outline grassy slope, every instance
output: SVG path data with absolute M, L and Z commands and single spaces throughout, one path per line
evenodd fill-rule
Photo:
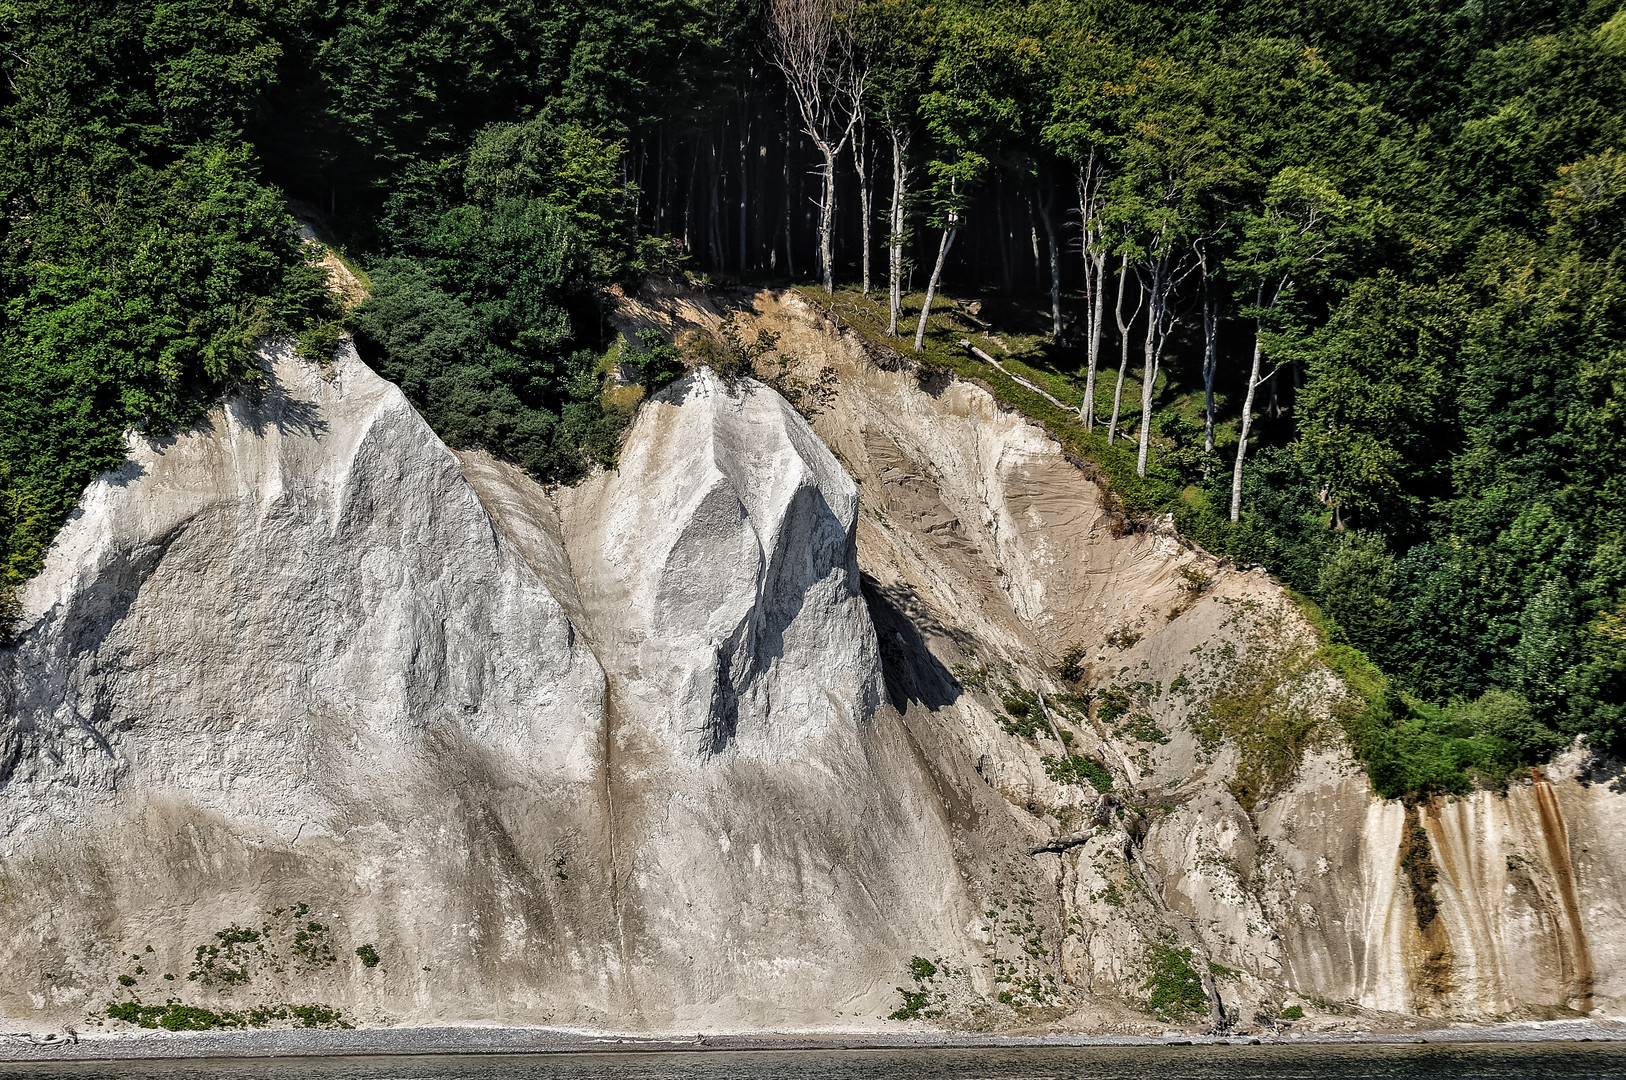
M 937 296 L 922 353 L 914 357 L 911 334 L 924 296 L 918 293 L 904 297 L 903 311 L 911 336 L 894 340 L 885 336 L 886 308 L 878 293 L 866 301 L 856 289 L 838 289 L 833 295 L 815 287 L 801 287 L 803 296 L 857 332 L 874 348 L 918 358 L 925 376 L 940 370 L 980 381 L 1002 402 L 1043 425 L 1068 453 L 1087 463 L 1114 507 L 1134 522 L 1171 512 L 1184 537 L 1219 550 L 1224 528 L 1200 490 L 1183 485 L 1152 467 L 1145 478 L 1135 474 L 1140 383 L 1132 370 L 1126 379 L 1120 431 L 1131 430 L 1109 444 L 1106 432 L 1117 366 L 1098 375 L 1096 429 L 1087 431 L 1076 409 L 1082 401 L 1084 379 L 1077 349 L 1062 349 L 1049 341 L 1040 314 L 1006 298 L 983 298 L 978 318 L 967 309 L 978 302 Z M 1029 380 L 1072 408 L 1061 409 L 995 366 L 976 359 L 958 344 L 965 339 L 998 359 L 1010 371 Z M 1201 403 L 1159 377 L 1159 407 L 1188 410 Z M 1153 437 L 1153 462 L 1160 441 Z
M 1126 378 L 1120 427 L 1132 431 L 1109 444 L 1106 431 L 1117 372 L 1104 355 L 1097 385 L 1097 425 L 1087 431 L 1078 413 L 1084 379 L 1076 350 L 1059 349 L 1048 337 L 1048 312 L 1030 310 L 1006 298 L 984 299 L 972 315 L 969 301 L 938 296 L 920 355 L 912 351 L 912 334 L 924 296 L 918 293 L 903 298 L 907 335 L 896 339 L 886 336 L 887 309 L 878 294 L 868 301 L 855 289 L 826 290 L 804 286 L 798 290 L 811 302 L 860 335 L 872 349 L 908 356 L 919 361 L 924 382 L 935 372 L 948 372 L 983 383 L 1001 402 L 1040 423 L 1069 452 L 1091 469 L 1111 507 L 1123 513 L 1130 524 L 1170 512 L 1183 536 L 1217 553 L 1225 552 L 1228 525 L 1210 505 L 1203 491 L 1160 476 L 1151 468 L 1147 477 L 1136 475 L 1136 432 L 1141 386 L 1132 369 Z M 1386 760 L 1402 750 L 1392 729 L 1397 705 L 1384 674 L 1360 651 L 1338 641 L 1335 628 L 1312 601 L 1288 589 L 1318 639 L 1317 657 L 1349 688 L 1351 695 L 1335 713 L 1356 757 L 1368 768 L 1378 793 L 1390 798 L 1406 795 L 1416 786 L 1410 770 L 1391 770 Z M 1160 375 L 1159 406 L 1178 410 L 1201 422 L 1201 395 L 1172 386 Z M 958 343 L 966 339 L 1071 408 L 1062 410 L 997 367 L 975 358 Z M 1217 426 L 1216 446 L 1236 445 L 1235 421 Z M 1454 789 L 1469 779 L 1464 775 L 1435 779 L 1430 788 Z M 1160 440 L 1152 438 L 1154 465 Z

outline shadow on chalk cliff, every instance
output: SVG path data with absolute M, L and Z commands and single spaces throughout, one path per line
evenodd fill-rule
M 227 406 L 236 420 L 259 437 L 264 437 L 268 429 L 273 428 L 280 434 L 319 439 L 329 429 L 316 403 L 292 396 L 282 384 L 274 367 L 268 365 L 262 372 L 262 381 L 257 385 L 248 387 L 230 398 Z
M 809 483 L 797 488 L 783 512 L 772 551 L 767 552 L 757 585 L 757 601 L 731 635 L 716 648 L 712 698 L 701 737 L 701 752 L 709 757 L 722 753 L 738 734 L 741 697 L 753 681 L 766 674 L 785 653 L 785 634 L 799 617 L 809 593 L 832 575 L 845 569 L 848 533 L 819 488 Z M 867 713 L 878 703 L 871 700 L 862 703 Z
M 1610 791 L 1617 794 L 1626 794 L 1626 763 L 1595 751 L 1578 772 L 1574 778 L 1584 786 L 1590 786 L 1595 783 L 1607 785 Z
M 881 586 L 871 575 L 862 574 L 861 587 L 876 631 L 888 697 L 895 708 L 902 712 L 913 702 L 934 710 L 954 702 L 963 691 L 953 675 L 930 650 L 920 626 L 927 625 L 935 631 L 947 634 L 946 630 L 932 622 L 917 598 L 905 588 Z

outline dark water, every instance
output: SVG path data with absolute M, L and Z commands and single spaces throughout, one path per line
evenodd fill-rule
M 284 1080 L 734 1080 L 1068 1080 L 1453 1080 L 1460 1077 L 1493 1080 L 1626 1080 L 1626 1044 L 1463 1046 L 1064 1048 L 1002 1050 L 814 1051 L 744 1051 L 691 1053 L 327 1058 L 21 1065 L 0 1063 L 0 1080 Z

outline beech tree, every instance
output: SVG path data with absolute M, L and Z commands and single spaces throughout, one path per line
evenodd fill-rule
M 871 74 L 866 83 L 865 109 L 884 133 L 890 145 L 891 185 L 886 241 L 888 256 L 888 335 L 897 337 L 901 306 L 905 247 L 908 237 L 906 212 L 911 174 L 910 152 L 918 129 L 921 97 L 930 77 L 935 57 L 938 22 L 936 10 L 913 0 L 874 0 L 859 11 L 858 26 L 859 45 L 865 52 Z
M 767 12 L 767 28 L 773 62 L 783 76 L 803 122 L 803 130 L 822 156 L 817 171 L 821 181 L 818 230 L 818 265 L 825 289 L 834 290 L 833 226 L 836 201 L 836 161 L 849 142 L 860 119 L 866 71 L 853 47 L 852 0 L 770 0 Z
M 1171 63 L 1145 60 L 1135 72 L 1139 86 L 1125 140 L 1124 170 L 1116 185 L 1113 212 L 1130 238 L 1125 245 L 1146 298 L 1147 320 L 1144 348 L 1137 475 L 1145 476 L 1149 454 L 1151 415 L 1157 377 L 1166 343 L 1180 317 L 1180 290 L 1200 267 L 1198 246 L 1203 198 L 1209 190 L 1235 179 L 1240 170 L 1229 152 L 1223 122 L 1205 112 L 1199 103 L 1205 87 L 1189 69 Z
M 1132 92 L 1121 77 L 1125 72 L 1129 54 L 1094 35 L 1071 34 L 1052 41 L 1055 69 L 1048 121 L 1042 131 L 1044 142 L 1072 167 L 1079 222 L 1085 304 L 1086 377 L 1080 417 L 1087 430 L 1093 430 L 1095 419 L 1095 388 L 1105 325 L 1105 300 L 1108 289 L 1108 265 L 1114 237 L 1107 213 L 1108 181 L 1114 171 L 1122 140 L 1121 118 L 1126 97 Z
M 1202 376 L 1204 392 L 1204 452 L 1212 454 L 1214 448 L 1215 406 L 1214 382 L 1217 363 L 1218 330 L 1224 311 L 1224 287 L 1220 280 L 1223 269 L 1209 244 L 1199 240 L 1195 246 L 1199 262 L 1201 275 L 1200 294 L 1204 346 L 1202 366 Z
M 1129 364 L 1131 345 L 1130 331 L 1135 324 L 1145 303 L 1145 290 L 1138 277 L 1131 272 L 1129 251 L 1121 253 L 1114 314 L 1120 340 L 1120 361 L 1114 394 L 1112 412 L 1108 429 L 1108 445 L 1115 443 L 1121 411 L 1122 396 Z M 1126 318 L 1124 312 L 1125 291 L 1132 276 L 1136 281 L 1136 305 Z
M 931 178 L 932 224 L 940 230 L 938 251 L 917 326 L 914 348 L 921 351 L 932 301 L 941 282 L 944 266 L 972 194 L 991 165 L 989 154 L 1000 135 L 1013 129 L 1019 121 L 1019 104 L 1001 91 L 1001 68 L 1007 59 L 1000 38 L 973 15 L 949 24 L 933 69 L 930 91 L 922 97 L 920 109 L 936 150 L 927 168 Z
M 1278 363 L 1268 374 L 1261 374 L 1266 353 L 1273 341 L 1279 342 L 1281 303 L 1313 276 L 1324 273 L 1337 256 L 1339 245 L 1371 227 L 1363 208 L 1344 198 L 1328 180 L 1307 168 L 1292 166 L 1283 169 L 1268 185 L 1261 210 L 1247 217 L 1236 269 L 1252 291 L 1243 313 L 1255 322 L 1254 346 L 1241 415 L 1239 438 L 1231 486 L 1230 521 L 1239 522 L 1242 508 L 1242 481 L 1256 391 L 1282 368 Z

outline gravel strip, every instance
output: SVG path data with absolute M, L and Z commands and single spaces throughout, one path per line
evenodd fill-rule
M 726 1050 L 793 1050 L 1109 1046 L 1267 1045 L 1562 1042 L 1599 1041 L 1626 1042 L 1626 1025 L 1604 1021 L 1556 1021 L 1433 1029 L 1422 1033 L 1302 1033 L 1219 1037 L 1170 1034 L 1160 1038 L 1106 1035 L 1001 1036 L 941 1033 L 751 1033 L 667 1036 L 623 1035 L 528 1027 L 439 1026 L 336 1030 L 300 1029 L 192 1032 L 151 1032 L 80 1035 L 0 1033 L 0 1062 L 336 1056 L 345 1055 L 504 1054 Z

